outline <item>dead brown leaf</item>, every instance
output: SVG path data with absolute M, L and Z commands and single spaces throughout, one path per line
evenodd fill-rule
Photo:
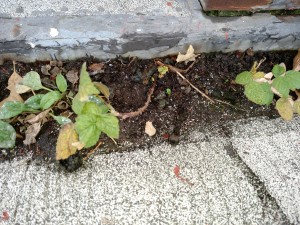
M 187 54 L 183 54 L 179 53 L 177 57 L 176 62 L 183 62 L 187 63 L 191 61 L 195 61 L 197 56 L 199 55 L 194 54 L 194 49 L 192 45 L 189 45 L 189 47 L 186 53 Z
M 300 49 L 299 47 L 297 55 L 294 57 L 293 62 L 293 70 L 298 71 L 300 71 Z
M 61 69 L 57 67 L 54 67 L 50 72 L 52 76 L 56 77 L 57 75 L 61 73 Z
M 10 95 L 6 98 L 0 102 L 0 108 L 5 102 L 12 101 L 17 101 L 24 102 L 24 101 L 20 95 L 17 92 L 15 88 L 16 85 L 21 82 L 22 78 L 16 71 L 15 68 L 15 61 L 14 64 L 14 71 L 10 77 L 8 81 L 8 84 L 7 89 L 10 90 Z
M 155 135 L 156 131 L 155 127 L 154 127 L 152 123 L 153 122 L 147 121 L 145 127 L 145 133 L 150 136 L 150 137 Z
M 91 64 L 89 67 L 90 72 L 89 73 L 90 75 L 94 75 L 99 73 L 103 73 L 105 71 L 103 70 L 102 69 L 105 64 L 103 63 L 93 63 L 95 64 Z
M 51 109 L 48 109 L 38 114 L 34 117 L 26 121 L 27 122 L 31 124 L 33 124 L 39 122 L 45 122 L 44 120 L 48 114 L 50 110 Z
M 51 67 L 48 63 L 47 65 L 43 65 L 41 68 L 41 72 L 45 75 L 50 75 L 49 71 L 51 68 Z
M 67 80 L 73 84 L 73 85 L 77 83 L 79 79 L 78 72 L 77 70 L 71 70 L 67 72 L 66 76 Z
M 26 136 L 24 141 L 22 142 L 26 145 L 29 145 L 35 143 L 36 141 L 36 139 L 35 139 L 39 132 L 40 132 L 41 128 L 41 122 L 36 122 L 38 123 L 31 124 L 27 129 L 25 132 L 25 136 Z

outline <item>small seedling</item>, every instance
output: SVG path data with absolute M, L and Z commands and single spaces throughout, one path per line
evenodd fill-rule
M 244 86 L 244 92 L 247 98 L 251 101 L 257 104 L 262 105 L 268 105 L 272 103 L 275 95 L 280 97 L 276 102 L 276 108 L 281 116 L 285 120 L 290 120 L 293 118 L 293 114 L 296 113 L 300 114 L 300 99 L 293 99 L 291 93 L 300 88 L 300 72 L 293 70 L 286 71 L 286 66 L 282 63 L 273 67 L 272 71 L 266 74 L 263 72 L 257 71 L 259 67 L 260 63 L 259 64 L 255 63 L 250 71 L 245 71 L 237 75 L 235 82 Z
M 90 147 L 96 144 L 102 132 L 112 138 L 119 138 L 119 122 L 116 116 L 110 113 L 110 105 L 104 101 L 104 98 L 108 99 L 109 95 L 109 89 L 102 83 L 92 82 L 86 69 L 86 64 L 84 63 L 81 70 L 80 76 L 79 91 L 74 97 L 70 93 L 66 93 L 68 88 L 66 80 L 62 74 L 56 75 L 56 82 L 57 90 L 52 90 L 43 86 L 39 74 L 33 71 L 26 74 L 23 78 L 14 72 L 12 79 L 18 82 L 13 82 L 9 79 L 9 89 L 12 93 L 8 98 L 1 101 L 0 116 L 0 148 L 11 148 L 15 146 L 16 132 L 9 123 L 14 118 L 26 113 L 37 114 L 31 119 L 26 122 L 30 123 L 27 129 L 34 129 L 34 136 L 25 130 L 26 138 L 26 144 L 30 144 L 35 142 L 35 137 L 38 133 L 43 119 L 49 115 L 62 126 L 59 133 L 56 148 L 56 160 L 66 159 L 74 154 L 79 150 Z M 64 98 L 68 101 L 72 98 L 72 102 L 71 106 L 73 110 L 77 115 L 74 123 L 67 117 L 54 115 L 52 108 L 56 106 Z M 34 94 L 25 101 L 18 95 L 30 91 Z M 18 101 L 15 99 L 21 99 Z
M 172 91 L 170 90 L 172 89 L 168 88 L 166 89 L 166 93 L 169 97 L 170 96 Z

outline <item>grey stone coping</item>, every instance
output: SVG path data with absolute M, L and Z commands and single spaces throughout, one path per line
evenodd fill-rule
M 148 12 L 140 11 L 134 12 L 125 10 L 125 14 L 121 14 L 117 9 L 115 13 L 105 11 L 88 13 L 83 15 L 73 12 L 71 16 L 58 10 L 56 15 L 52 15 L 45 10 L 43 16 L 40 11 L 34 13 L 28 12 L 31 17 L 13 17 L 16 13 L 0 18 L 1 31 L 0 38 L 0 63 L 5 59 L 14 59 L 24 61 L 47 60 L 55 59 L 70 60 L 88 56 L 92 56 L 103 59 L 116 57 L 117 55 L 128 56 L 137 56 L 143 58 L 160 57 L 185 51 L 189 44 L 193 44 L 196 52 L 213 52 L 217 51 L 228 52 L 238 50 L 245 50 L 250 47 L 257 51 L 297 49 L 300 45 L 300 17 L 294 16 L 277 17 L 266 14 L 256 14 L 251 17 L 238 17 L 224 18 L 208 17 L 202 13 L 200 5 L 197 0 L 177 1 L 176 9 L 171 10 L 152 8 L 148 8 Z M 176 1 L 169 1 L 174 5 Z

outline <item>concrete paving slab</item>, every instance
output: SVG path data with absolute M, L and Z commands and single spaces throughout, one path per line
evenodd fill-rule
M 251 121 L 246 121 L 239 123 L 234 126 L 234 137 L 232 141 L 234 147 L 244 162 L 250 167 L 252 171 L 260 177 L 260 180 L 264 182 L 268 191 L 277 201 L 279 205 L 288 216 L 291 222 L 295 224 L 300 224 L 300 138 L 300 121 L 299 117 L 290 122 L 285 122 L 279 119 L 277 120 L 261 120 L 255 119 Z
M 106 155 L 98 155 L 92 160 L 86 163 L 84 167 L 73 173 L 66 173 L 55 165 L 49 166 L 29 163 L 24 159 L 0 164 L 0 210 L 9 212 L 11 218 L 2 224 L 154 224 L 283 224 L 298 223 L 299 214 L 295 210 L 299 203 L 297 197 L 298 191 L 296 183 L 284 181 L 274 192 L 272 178 L 278 181 L 278 175 L 271 171 L 268 176 L 260 173 L 261 168 L 266 169 L 261 163 L 253 164 L 242 161 L 238 153 L 245 147 L 245 141 L 249 144 L 250 139 L 246 134 L 253 134 L 253 120 L 244 122 L 243 129 L 239 129 L 240 121 L 225 126 L 229 129 L 234 129 L 233 138 L 227 137 L 223 134 L 214 131 L 210 133 L 197 131 L 192 132 L 184 143 L 174 146 L 167 144 L 162 144 L 149 148 L 126 153 L 118 153 Z M 260 145 L 270 149 L 275 155 L 277 150 L 281 149 L 282 158 L 295 156 L 293 163 L 300 163 L 296 161 L 298 154 L 295 150 L 288 152 L 282 150 L 294 148 L 295 140 L 299 137 L 298 131 L 300 120 L 296 119 L 293 124 L 288 124 L 275 120 L 256 123 L 256 130 L 265 131 L 269 133 L 260 140 L 256 134 L 252 140 L 255 151 L 264 152 Z M 283 160 L 279 169 L 275 162 L 271 167 L 280 171 L 289 172 L 291 179 L 297 179 L 298 173 L 292 165 L 290 160 Z M 294 144 L 288 144 L 289 148 L 283 147 L 280 141 L 274 142 L 274 135 L 278 130 L 282 133 L 281 138 Z M 180 169 L 180 175 L 190 181 L 193 185 L 175 177 L 174 170 L 177 164 Z M 258 177 L 253 171 L 258 171 Z
M 209 17 L 204 14 L 198 0 L 176 0 L 165 1 L 155 0 L 101 1 L 87 0 L 83 5 L 79 0 L 73 1 L 52 1 L 42 0 L 37 2 L 33 1 L 16 0 L 12 1 L 4 0 L 0 2 L 0 63 L 7 59 L 13 59 L 22 61 L 51 60 L 55 59 L 70 60 L 88 56 L 92 56 L 103 59 L 116 57 L 117 55 L 128 56 L 137 56 L 141 58 L 148 58 L 159 57 L 186 51 L 188 45 L 192 43 L 197 53 L 218 51 L 227 52 L 238 50 L 242 51 L 252 47 L 254 51 L 265 50 L 279 50 L 296 49 L 300 47 L 300 16 L 272 16 L 268 14 L 259 14 L 249 17 L 236 17 L 224 18 Z

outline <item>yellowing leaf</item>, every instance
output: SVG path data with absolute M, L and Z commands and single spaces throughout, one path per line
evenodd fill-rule
M 176 62 L 182 62 L 184 61 L 186 63 L 190 61 L 195 61 L 195 60 L 197 56 L 198 55 L 194 54 L 194 49 L 192 45 L 189 45 L 189 47 L 186 53 L 187 54 L 183 54 L 179 53 L 177 57 Z
M 76 153 L 77 149 L 76 144 L 73 144 L 78 142 L 78 136 L 75 130 L 74 125 L 73 123 L 66 123 L 61 129 L 57 140 L 56 149 L 56 160 L 61 160 L 66 159 L 70 156 Z
M 280 98 L 276 103 L 276 108 L 278 111 L 280 115 L 283 119 L 288 121 L 293 119 L 293 107 L 289 99 L 287 98 Z
M 299 99 L 295 101 L 293 106 L 293 110 L 294 112 L 299 114 L 300 116 L 300 100 Z
M 108 99 L 110 95 L 110 92 L 108 87 L 102 83 L 100 82 L 93 82 L 97 89 Z
M 150 137 L 155 135 L 156 131 L 155 127 L 154 127 L 152 123 L 153 122 L 147 121 L 145 127 L 145 133 L 150 136 Z

